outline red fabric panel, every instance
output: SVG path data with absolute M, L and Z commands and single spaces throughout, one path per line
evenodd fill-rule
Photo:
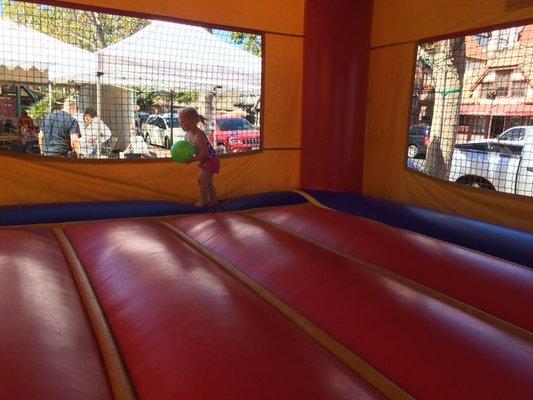
M 214 253 L 234 265 L 267 289 L 327 331 L 401 387 L 417 398 L 446 399 L 503 398 L 533 398 L 533 347 L 531 343 L 496 328 L 470 315 L 332 252 L 245 216 L 228 214 L 201 215 L 174 219 L 172 224 Z
M 93 285 L 117 342 L 136 391 L 141 399 L 326 399 L 381 398 L 372 389 L 351 371 L 238 281 L 161 226 L 148 221 L 112 221 L 71 226 L 65 230 L 76 249 Z
M 372 13 L 372 0 L 338 0 L 333 3 L 329 0 L 306 1 L 303 88 L 301 179 L 301 187 L 306 188 L 362 192 L 363 154 L 370 40 Z
M 53 235 L 48 230 L 23 228 L 15 229 L 0 229 L 0 396 L 2 400 L 17 399 L 92 400 L 112 398 L 106 371 L 87 316 L 63 255 Z
M 415 233 L 402 230 L 372 221 L 317 207 L 302 205 L 261 211 L 254 213 L 260 217 L 331 247 L 385 268 L 514 324 L 533 332 L 533 270 Z

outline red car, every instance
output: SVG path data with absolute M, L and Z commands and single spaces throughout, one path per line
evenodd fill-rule
M 234 153 L 256 150 L 260 148 L 260 132 L 244 118 L 232 115 L 216 116 L 216 123 L 214 128 L 214 132 L 210 136 L 210 141 L 219 154 Z

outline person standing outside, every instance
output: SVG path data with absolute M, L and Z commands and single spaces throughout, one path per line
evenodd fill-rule
M 64 109 L 66 111 L 74 118 L 80 123 L 83 121 L 83 114 L 79 113 L 78 104 L 77 100 L 71 99 L 66 101 L 65 100 Z
M 20 131 L 26 130 L 27 131 L 31 133 L 32 132 L 37 129 L 36 128 L 33 119 L 31 118 L 26 110 L 23 110 L 21 116 L 18 120 L 18 126 Z
M 80 143 L 80 128 L 77 120 L 67 112 L 63 110 L 63 102 L 55 102 L 52 106 L 52 111 L 44 117 L 43 122 L 38 137 L 41 154 L 48 156 L 68 157 L 71 150 L 77 155 L 81 154 Z
M 112 132 L 106 124 L 98 118 L 96 110 L 92 108 L 87 108 L 83 115 L 83 121 L 80 125 L 80 131 L 81 135 L 80 140 L 80 146 L 81 154 L 86 158 L 93 158 L 98 157 L 98 143 L 100 147 L 111 138 Z

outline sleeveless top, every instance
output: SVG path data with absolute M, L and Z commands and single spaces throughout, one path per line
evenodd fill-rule
M 199 140 L 205 139 L 207 148 L 208 156 L 208 158 L 212 158 L 217 157 L 217 153 L 203 131 L 199 131 L 202 133 L 198 133 L 195 135 L 188 132 L 186 134 L 185 140 L 186 140 L 192 144 L 194 148 L 195 152 L 195 154 L 198 154 L 199 150 L 198 142 L 200 134 L 202 136 Z

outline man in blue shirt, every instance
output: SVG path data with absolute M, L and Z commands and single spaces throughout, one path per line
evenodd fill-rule
M 62 110 L 63 102 L 57 102 L 52 105 L 52 112 L 45 116 L 39 134 L 39 143 L 42 154 L 48 156 L 68 156 L 69 151 L 73 150 L 76 154 L 80 155 L 80 130 L 78 121 L 67 112 Z

